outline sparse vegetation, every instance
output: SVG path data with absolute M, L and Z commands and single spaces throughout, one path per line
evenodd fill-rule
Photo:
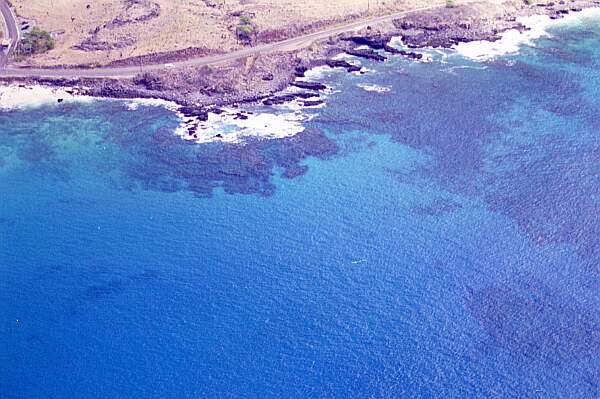
M 256 30 L 255 25 L 252 20 L 249 16 L 240 16 L 239 23 L 236 27 L 235 33 L 238 40 L 245 44 L 251 44 L 256 34 Z
M 161 91 L 165 89 L 165 85 L 161 78 L 157 75 L 150 73 L 146 72 L 136 76 L 134 79 L 134 83 L 139 86 L 142 86 L 149 90 Z
M 51 34 L 37 27 L 35 27 L 28 31 L 24 36 L 20 42 L 18 48 L 18 53 L 21 55 L 26 56 L 43 53 L 53 49 L 55 46 L 55 41 Z
M 454 0 L 446 0 L 446 7 L 449 8 L 454 8 L 456 5 Z
M 524 3 L 527 5 L 531 5 L 533 4 L 533 0 L 524 0 Z

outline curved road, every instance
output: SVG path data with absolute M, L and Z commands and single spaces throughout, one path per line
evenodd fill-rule
M 245 48 L 225 54 L 192 58 L 168 64 L 153 64 L 134 66 L 87 68 L 66 69 L 28 68 L 0 67 L 0 77 L 40 77 L 63 78 L 130 78 L 142 72 L 159 70 L 169 68 L 179 68 L 192 66 L 196 67 L 219 64 L 256 54 L 268 52 L 292 50 L 304 47 L 317 40 L 322 40 L 334 35 L 363 28 L 367 26 L 390 21 L 413 13 L 435 9 L 444 6 L 445 2 L 429 6 L 412 9 L 383 16 L 367 18 L 354 22 L 312 33 L 273 43 L 259 45 L 254 47 Z M 481 0 L 467 0 L 455 3 L 462 4 L 476 2 Z M 3 12 L 5 19 L 12 19 L 12 12 L 8 9 L 9 17 Z M 6 5 L 6 0 L 0 0 L 0 6 Z
M 19 30 L 17 26 L 16 18 L 6 0 L 0 0 L 0 13 L 4 21 L 1 25 L 3 32 L 3 38 L 8 38 L 11 42 L 10 47 L 6 50 L 0 50 L 0 69 L 6 65 L 10 51 L 15 47 L 19 39 Z

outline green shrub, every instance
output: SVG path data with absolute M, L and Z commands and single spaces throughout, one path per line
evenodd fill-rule
M 454 0 L 446 0 L 446 7 L 449 8 L 454 8 L 456 5 Z
M 19 53 L 23 55 L 30 55 L 42 53 L 51 50 L 55 47 L 55 41 L 49 33 L 37 27 L 35 27 L 25 34 L 19 44 Z
M 252 21 L 251 17 L 247 16 L 241 16 L 240 19 L 240 25 L 252 25 L 253 22 Z
M 249 24 L 240 23 L 236 28 L 235 34 L 238 39 L 239 40 L 245 43 L 251 43 L 255 32 L 255 29 L 253 25 Z

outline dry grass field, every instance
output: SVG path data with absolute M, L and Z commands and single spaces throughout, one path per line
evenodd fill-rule
M 235 35 L 235 29 L 240 20 L 240 13 L 249 16 L 256 27 L 258 41 L 278 40 L 284 37 L 367 14 L 380 14 L 426 4 L 433 1 L 423 0 L 306 0 L 302 1 L 284 0 L 11 0 L 19 17 L 35 21 L 38 26 L 53 33 L 57 42 L 56 49 L 28 61 L 33 64 L 55 65 L 62 64 L 105 64 L 119 59 L 189 48 L 204 48 L 208 51 L 230 51 L 241 46 Z

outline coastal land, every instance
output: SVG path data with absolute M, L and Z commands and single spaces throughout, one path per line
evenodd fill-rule
M 326 87 L 320 83 L 297 81 L 309 68 L 324 65 L 360 74 L 361 67 L 335 56 L 345 53 L 364 59 L 383 61 L 392 54 L 419 61 L 423 56 L 410 48 L 435 47 L 449 48 L 463 42 L 482 40 L 497 41 L 503 32 L 511 29 L 526 30 L 517 18 L 542 14 L 558 19 L 569 13 L 600 5 L 600 0 L 563 0 L 556 2 L 533 2 L 520 0 L 448 1 L 433 3 L 420 0 L 386 2 L 371 0 L 332 0 L 325 3 L 313 0 L 300 4 L 284 1 L 229 1 L 105 0 L 92 4 L 77 0 L 12 0 L 12 7 L 22 24 L 34 24 L 50 30 L 57 44 L 51 51 L 26 58 L 13 57 L 12 62 L 0 69 L 0 79 L 7 83 L 36 84 L 67 88 L 67 94 L 115 98 L 154 98 L 172 101 L 182 106 L 182 114 L 205 120 L 209 111 L 220 107 L 245 103 L 277 104 L 300 97 L 310 105 L 318 104 L 316 98 Z M 400 37 L 409 50 L 401 50 L 389 44 L 392 37 Z M 310 93 L 281 94 L 290 84 Z

